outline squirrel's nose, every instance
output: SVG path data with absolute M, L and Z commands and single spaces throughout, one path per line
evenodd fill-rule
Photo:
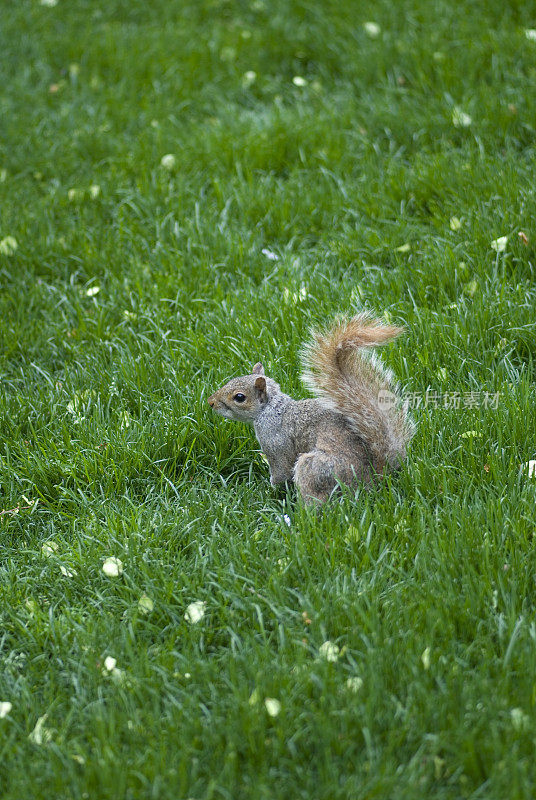
M 213 396 L 212 396 L 208 398 L 208 401 L 207 401 L 211 408 L 213 408 L 215 403 Z

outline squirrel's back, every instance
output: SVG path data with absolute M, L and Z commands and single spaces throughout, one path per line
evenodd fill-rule
M 369 349 L 394 339 L 403 332 L 402 328 L 385 324 L 365 312 L 353 318 L 339 321 L 326 332 L 315 331 L 303 352 L 304 382 L 323 403 L 344 415 L 369 449 L 375 471 L 380 472 L 387 466 L 396 468 L 405 457 L 406 445 L 413 435 L 414 427 L 397 395 L 397 386 L 391 371 L 385 368 L 376 354 Z

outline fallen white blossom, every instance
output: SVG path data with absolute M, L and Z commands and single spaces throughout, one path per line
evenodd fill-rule
M 472 118 L 465 112 L 459 108 L 455 107 L 452 114 L 452 122 L 455 127 L 461 127 L 465 128 L 470 126 L 472 123 Z
M 330 662 L 334 662 L 338 660 L 340 651 L 340 648 L 336 644 L 329 640 L 326 640 L 319 648 L 319 655 L 326 660 Z
M 502 236 L 492 241 L 490 244 L 491 249 L 498 253 L 504 252 L 506 248 L 508 240 L 508 236 Z
M 105 574 L 109 577 L 116 577 L 120 576 L 123 572 L 123 566 L 122 562 L 119 558 L 115 557 L 107 557 L 103 563 L 102 569 Z
M 372 21 L 368 21 L 363 24 L 363 27 L 367 35 L 371 38 L 376 38 L 380 35 L 381 31 L 380 25 Z
M 195 601 L 188 605 L 185 612 L 184 616 L 185 620 L 191 624 L 196 624 L 204 617 L 206 608 L 206 603 L 203 601 Z
M 174 154 L 169 153 L 164 155 L 161 159 L 160 163 L 162 167 L 166 169 L 172 171 L 175 167 L 177 162 L 176 157 Z
M 274 698 L 268 698 L 264 701 L 267 713 L 272 717 L 278 716 L 281 710 L 281 705 L 280 701 Z

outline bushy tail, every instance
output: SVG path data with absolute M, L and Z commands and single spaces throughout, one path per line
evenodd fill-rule
M 397 395 L 397 385 L 390 370 L 385 368 L 375 353 L 364 350 L 391 341 L 403 332 L 402 328 L 386 325 L 366 312 L 351 319 L 338 321 L 328 332 L 313 332 L 311 340 L 302 353 L 305 370 L 303 380 L 316 396 L 332 408 L 342 413 L 362 439 L 371 453 L 374 469 L 380 473 L 386 466 L 398 466 L 405 457 L 406 445 L 413 435 L 414 427 Z

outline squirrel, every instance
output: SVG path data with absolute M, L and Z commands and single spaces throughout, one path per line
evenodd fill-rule
M 306 505 L 319 504 L 327 501 L 340 484 L 355 486 L 362 484 L 370 488 L 385 470 L 398 468 L 406 456 L 406 446 L 414 432 L 414 427 L 398 397 L 392 372 L 384 367 L 376 354 L 367 350 L 392 340 L 403 332 L 403 328 L 385 324 L 366 312 L 352 318 L 339 320 L 327 331 L 314 331 L 302 354 L 302 362 L 305 368 L 302 381 L 316 395 L 315 399 L 295 400 L 281 391 L 280 386 L 265 374 L 261 363 L 254 364 L 251 374 L 232 379 L 207 399 L 215 413 L 230 419 L 253 424 L 257 439 L 268 461 L 272 486 L 293 480 Z

